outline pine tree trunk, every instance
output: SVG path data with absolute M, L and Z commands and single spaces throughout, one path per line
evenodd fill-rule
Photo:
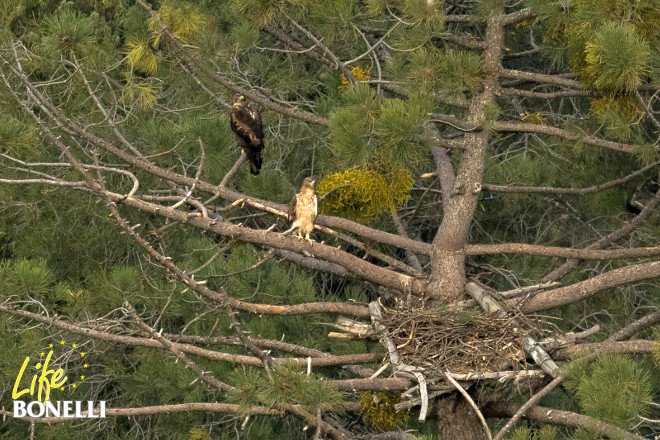
M 485 129 L 466 133 L 463 142 L 463 154 L 449 198 L 443 201 L 443 219 L 433 242 L 433 248 L 431 256 L 431 278 L 426 290 L 431 299 L 445 303 L 456 301 L 464 295 L 465 277 L 465 247 L 481 188 L 489 136 L 489 131 Z M 499 71 L 502 58 L 504 38 L 504 26 L 502 22 L 502 7 L 494 11 L 487 23 L 485 43 L 486 47 L 482 55 L 482 67 L 484 71 L 484 78 L 481 83 L 480 92 L 470 100 L 468 122 L 474 126 L 483 126 L 486 121 L 487 108 L 495 104 L 496 92 L 499 86 Z
M 437 413 L 438 425 L 438 438 L 444 440 L 486 440 L 487 438 L 483 426 L 474 410 L 465 399 L 457 391 L 448 397 L 438 401 Z

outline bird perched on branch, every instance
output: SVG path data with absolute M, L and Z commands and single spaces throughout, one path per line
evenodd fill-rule
M 313 177 L 306 177 L 304 181 L 299 193 L 293 196 L 289 204 L 288 216 L 288 220 L 293 222 L 290 229 L 284 232 L 285 234 L 297 229 L 297 237 L 302 238 L 303 233 L 306 240 L 311 242 L 310 235 L 314 228 L 314 224 L 318 211 L 318 202 L 314 187 L 315 181 Z
M 235 94 L 233 100 L 233 105 L 230 112 L 230 123 L 232 131 L 235 133 L 238 144 L 246 155 L 250 165 L 250 172 L 254 175 L 258 175 L 262 165 L 262 157 L 261 153 L 264 147 L 263 138 L 263 130 L 260 112 L 247 103 L 243 95 Z

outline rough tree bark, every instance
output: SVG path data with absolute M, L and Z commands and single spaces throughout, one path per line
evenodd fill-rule
M 488 130 L 466 132 L 463 142 L 464 150 L 451 193 L 443 210 L 442 222 L 434 239 L 431 257 L 431 278 L 426 290 L 432 301 L 455 302 L 463 297 L 466 280 L 465 269 L 466 245 L 469 231 L 481 189 L 489 134 Z M 474 126 L 480 126 L 484 124 L 488 107 L 494 104 L 499 83 L 499 73 L 503 50 L 504 34 L 503 11 L 501 7 L 494 11 L 486 26 L 485 49 L 482 55 L 482 68 L 485 74 L 480 86 L 480 92 L 470 101 L 468 123 Z M 439 401 L 437 413 L 439 439 L 478 440 L 487 438 L 475 412 L 461 395 L 457 393 L 450 397 Z
M 431 257 L 431 274 L 426 294 L 433 299 L 448 302 L 456 301 L 463 296 L 465 281 L 465 249 L 469 230 L 480 193 L 489 136 L 488 130 L 466 132 L 463 142 L 464 150 L 454 184 L 447 204 L 444 208 L 442 222 L 434 239 Z M 470 101 L 468 123 L 474 126 L 483 126 L 488 107 L 494 104 L 498 87 L 500 65 L 503 51 L 504 29 L 502 9 L 498 8 L 493 14 L 486 25 L 485 49 L 482 55 L 482 68 L 485 75 L 480 86 L 480 92 Z

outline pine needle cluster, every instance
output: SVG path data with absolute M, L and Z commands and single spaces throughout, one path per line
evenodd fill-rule
M 470 52 L 447 50 L 443 51 L 432 48 L 423 48 L 401 56 L 405 59 L 407 74 L 407 79 L 421 91 L 435 92 L 439 91 L 446 96 L 456 98 L 464 98 L 466 92 L 474 92 L 480 81 L 482 76 L 479 56 Z
M 126 61 L 134 70 L 150 75 L 156 73 L 158 66 L 158 59 L 154 51 L 149 42 L 135 37 L 130 37 L 126 44 Z
M 125 45 L 126 61 L 129 66 L 136 71 L 149 75 L 153 75 L 157 72 L 159 60 L 156 51 L 161 45 L 163 34 L 161 23 L 183 44 L 191 44 L 197 41 L 206 27 L 207 17 L 199 11 L 195 5 L 188 3 L 181 3 L 165 2 L 161 6 L 155 18 L 150 18 L 147 23 L 150 35 L 129 36 Z M 149 103 L 143 101 L 139 104 L 144 108 L 150 108 Z
M 45 19 L 44 24 L 45 24 L 42 43 L 43 52 L 48 56 L 55 57 L 63 56 L 68 58 L 73 53 L 82 54 L 95 43 L 94 33 L 96 25 L 93 17 L 86 16 L 75 10 L 71 7 L 70 3 L 64 2 L 55 14 Z
M 585 414 L 605 421 L 625 429 L 631 429 L 636 423 L 636 414 L 648 414 L 648 404 L 651 400 L 651 385 L 649 375 L 642 370 L 638 364 L 626 356 L 618 354 L 605 354 L 593 362 L 585 358 L 576 359 L 566 369 L 564 386 L 576 395 Z
M 636 100 L 630 96 L 626 95 L 612 96 L 614 95 L 606 95 L 601 98 L 591 101 L 591 112 L 595 117 L 597 122 L 604 126 L 606 133 L 611 137 L 618 140 L 626 142 L 630 141 L 638 131 L 638 123 L 644 116 L 644 112 L 640 109 Z
M 570 8 L 565 8 L 561 3 L 538 0 L 529 0 L 527 3 L 534 7 L 546 29 L 543 42 L 550 47 L 556 62 L 560 63 L 565 56 L 571 68 L 585 83 L 597 89 L 609 92 L 629 92 L 650 77 L 651 71 L 651 46 L 657 43 L 657 35 L 660 28 L 660 2 L 654 0 L 639 2 L 633 2 L 626 0 L 576 0 L 571 3 Z
M 29 125 L 10 116 L 6 115 L 0 115 L 0 151 L 16 157 L 31 158 L 37 158 L 40 154 L 39 147 L 41 142 L 36 127 Z
M 236 383 L 236 390 L 228 392 L 228 399 L 239 405 L 238 413 L 249 415 L 251 406 L 260 405 L 278 409 L 284 409 L 289 405 L 300 405 L 313 414 L 318 410 L 336 412 L 343 412 L 343 395 L 313 374 L 308 376 L 296 365 L 278 365 L 269 372 L 245 367 L 235 370 L 231 375 L 232 381 Z
M 157 101 L 157 97 L 161 90 L 161 83 L 151 78 L 140 78 L 127 72 L 125 76 L 126 80 L 126 84 L 123 90 L 122 99 L 124 103 L 135 103 L 140 110 L 148 110 L 154 107 Z M 144 73 L 155 73 L 157 66 L 157 60 L 155 56 L 149 59 L 154 63 L 144 68 Z M 137 66 L 133 66 L 138 70 L 142 70 Z M 140 59 L 144 61 L 147 57 Z
M 527 427 L 523 426 L 516 428 L 510 435 L 505 438 L 508 440 L 556 440 L 558 435 L 557 427 L 547 425 L 537 430 L 533 430 Z
M 156 18 L 180 41 L 184 44 L 192 44 L 198 39 L 201 33 L 205 28 L 207 19 L 204 14 L 200 13 L 196 6 L 190 3 L 172 2 L 166 2 L 161 5 Z M 160 44 L 161 32 L 162 32 L 160 24 L 154 19 L 150 19 L 148 25 L 155 38 L 153 46 L 157 48 Z
M 3 287 L 4 292 L 1 294 L 9 296 L 16 295 L 20 297 L 32 297 L 43 298 L 48 294 L 55 280 L 54 274 L 48 269 L 46 260 L 39 258 L 30 260 L 22 258 L 21 259 L 11 260 L 0 262 L 0 283 Z
M 191 440 L 212 440 L 212 438 L 207 430 L 200 428 L 191 428 L 188 433 L 188 439 Z
M 409 50 L 425 45 L 436 38 L 442 38 L 445 34 L 445 19 L 444 2 L 429 2 L 413 0 L 389 1 L 376 1 L 369 2 L 368 9 L 372 15 L 388 14 L 388 9 L 404 19 L 404 25 L 392 33 L 391 46 L 396 49 Z
M 415 168 L 421 165 L 428 156 L 428 150 L 423 133 L 423 128 L 428 121 L 435 106 L 434 100 L 428 93 L 414 93 L 407 101 L 396 98 L 376 99 L 373 91 L 368 84 L 358 83 L 345 90 L 343 94 L 345 105 L 334 110 L 330 115 L 330 138 L 333 151 L 342 167 L 358 166 L 377 160 L 391 162 L 407 168 Z
M 638 87 L 644 79 L 648 78 L 651 72 L 650 63 L 650 44 L 637 34 L 635 29 L 630 23 L 605 23 L 594 35 L 592 40 L 585 46 L 585 67 L 583 73 L 585 80 L 600 90 L 623 91 L 632 91 Z

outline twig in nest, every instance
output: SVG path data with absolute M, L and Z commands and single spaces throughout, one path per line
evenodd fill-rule
M 492 440 L 492 436 L 485 419 L 483 415 L 473 400 L 469 395 L 466 390 L 461 387 L 459 383 L 452 378 L 448 371 L 445 374 L 446 379 L 453 385 L 455 386 L 458 391 L 462 394 L 476 413 L 484 428 L 486 433 L 489 440 Z

